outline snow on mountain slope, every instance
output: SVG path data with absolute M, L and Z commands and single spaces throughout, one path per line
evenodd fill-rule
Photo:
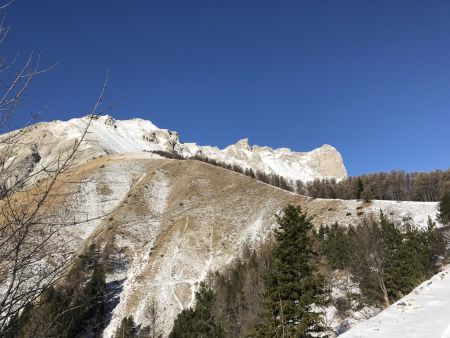
M 306 182 L 318 178 L 332 178 L 341 179 L 347 176 L 341 155 L 333 146 L 325 145 L 312 151 L 302 153 L 292 151 L 286 148 L 274 149 L 268 147 L 250 146 L 246 138 L 224 149 L 207 146 L 199 146 L 194 143 L 180 143 L 178 133 L 157 127 L 149 121 L 134 119 L 122 121 L 116 120 L 109 116 L 97 116 L 91 123 L 86 140 L 82 146 L 79 158 L 81 162 L 100 155 L 119 153 L 127 153 L 159 151 L 174 152 L 186 157 L 201 155 L 229 164 L 237 164 L 243 167 L 264 172 L 268 174 L 273 173 L 291 179 L 299 179 Z M 42 123 L 29 127 L 27 136 L 29 147 L 38 152 L 43 164 L 50 163 L 58 153 L 71 145 L 75 140 L 80 138 L 86 126 L 88 117 L 72 119 L 68 121 L 56 121 L 48 123 Z
M 96 222 L 96 226 L 86 231 L 84 225 L 78 227 L 79 232 L 89 236 L 79 242 L 81 248 L 94 241 L 112 255 L 107 260 L 112 267 L 107 272 L 108 285 L 121 285 L 117 303 L 112 313 L 112 318 L 103 335 L 110 338 L 123 317 L 132 314 L 136 322 L 145 326 L 149 322 L 148 307 L 154 300 L 165 320 L 164 326 L 167 334 L 177 314 L 183 309 L 192 305 L 199 282 L 205 279 L 207 273 L 222 269 L 239 256 L 244 244 L 249 241 L 255 244 L 264 239 L 276 224 L 274 214 L 288 203 L 299 203 L 307 198 L 281 190 L 234 172 L 197 161 L 183 161 L 163 159 L 148 159 L 146 164 L 141 163 L 140 168 L 148 168 L 136 175 L 137 179 L 123 199 L 116 198 L 124 196 L 120 189 L 107 189 L 116 184 L 112 176 L 104 176 L 101 190 L 109 193 L 111 198 L 117 201 L 117 205 L 106 217 Z M 97 159 L 81 166 L 77 174 L 89 180 L 97 172 L 83 170 L 83 167 L 96 163 L 103 172 L 111 172 L 119 162 L 131 167 L 136 165 L 132 157 L 125 158 L 122 154 Z M 84 198 L 68 201 L 71 208 L 85 207 Z M 96 198 L 105 199 L 103 194 L 90 197 L 93 204 Z M 93 192 L 89 186 L 82 190 L 83 195 Z M 125 179 L 126 173 L 118 178 Z
M 410 220 L 415 224 L 421 227 L 426 227 L 429 216 L 432 221 L 436 221 L 438 202 L 395 201 L 383 200 L 375 200 L 366 203 L 359 200 L 343 200 L 321 199 L 313 199 L 309 198 L 305 203 L 308 207 L 308 211 L 314 218 L 315 224 L 329 224 L 330 220 L 344 226 L 352 224 L 365 217 L 372 215 L 378 216 L 381 211 L 396 222 L 400 222 Z
M 108 217 L 127 197 L 134 186 L 144 177 L 146 173 L 154 168 L 155 163 L 159 163 L 152 154 L 142 153 L 144 154 L 137 154 L 117 155 L 113 157 L 104 157 L 96 161 L 91 161 L 77 168 L 76 174 L 80 181 L 86 178 L 86 182 L 79 186 L 80 194 L 75 194 L 70 196 L 69 204 L 77 207 L 73 209 L 76 219 L 84 221 L 72 229 L 75 237 L 82 241 L 89 237 L 103 219 Z
M 338 337 L 345 338 L 374 338 L 378 337 L 389 338 L 420 338 L 450 338 L 450 268 L 448 265 L 442 272 L 436 275 L 429 280 L 424 282 L 408 295 L 395 303 L 377 315 L 363 322 L 358 324 L 343 334 Z
M 116 302 L 104 336 L 110 338 L 123 316 L 133 315 L 138 324 L 147 325 L 149 321 L 148 308 L 154 300 L 165 319 L 164 327 L 166 333 L 170 330 L 173 320 L 181 310 L 193 304 L 195 290 L 208 273 L 222 269 L 239 256 L 245 242 L 256 245 L 265 239 L 276 225 L 275 214 L 289 203 L 299 204 L 312 216 L 315 225 L 330 224 L 338 220 L 343 225 L 356 223 L 360 218 L 378 212 L 381 207 L 388 216 L 393 209 L 401 215 L 421 214 L 416 218 L 423 227 L 428 216 L 435 217 L 436 204 L 412 202 L 378 201 L 369 204 L 358 201 L 329 200 L 308 198 L 279 189 L 238 173 L 195 160 L 170 160 L 146 153 L 103 156 L 78 166 L 71 175 L 71 181 L 88 181 L 79 187 L 80 193 L 66 201 L 70 209 L 79 211 L 80 219 L 94 218 L 94 220 L 74 226 L 70 232 L 77 235 L 78 240 L 72 242 L 75 246 L 71 250 L 79 250 L 94 242 L 109 252 L 107 277 L 108 285 L 117 287 Z

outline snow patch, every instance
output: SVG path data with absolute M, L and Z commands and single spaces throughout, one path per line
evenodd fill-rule
M 355 326 L 343 334 L 338 336 L 343 338 L 352 337 L 371 337 L 396 338 L 401 337 L 446 338 L 450 337 L 450 328 L 449 324 L 450 308 L 450 268 L 448 265 L 443 271 L 423 283 L 414 290 L 408 295 L 398 301 L 377 315 Z
M 124 280 L 123 286 L 123 290 L 120 295 L 120 300 L 118 305 L 114 308 L 111 321 L 105 329 L 103 335 L 105 337 L 112 337 L 116 328 L 127 314 L 126 306 L 128 305 L 129 298 L 135 290 L 143 287 L 140 279 L 149 261 L 154 243 L 167 203 L 167 197 L 169 193 L 168 181 L 164 178 L 164 174 L 160 169 L 154 173 L 154 177 L 145 190 L 145 194 L 144 198 L 147 202 L 147 206 L 151 209 L 152 218 L 142 219 L 136 219 L 126 223 L 127 231 L 135 232 L 137 236 L 144 240 L 141 247 L 138 246 L 139 243 L 117 240 L 118 247 L 122 247 L 133 248 L 134 252 L 133 262 L 131 262 L 127 271 L 123 273 L 108 276 L 108 282 Z M 145 312 L 147 302 L 140 300 L 133 316 L 137 323 L 146 323 Z M 140 182 L 145 178 L 142 176 Z

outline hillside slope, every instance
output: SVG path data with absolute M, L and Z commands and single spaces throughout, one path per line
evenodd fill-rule
M 66 202 L 71 209 L 80 211 L 79 219 L 94 219 L 69 229 L 71 234 L 77 236 L 75 250 L 85 247 L 90 243 L 96 243 L 108 253 L 108 284 L 116 289 L 117 302 L 112 312 L 112 319 L 105 332 L 105 337 L 110 337 L 123 316 L 133 315 L 138 324 L 147 325 L 149 320 L 147 310 L 152 301 L 156 302 L 165 321 L 165 331 L 169 330 L 175 317 L 182 309 L 192 305 L 196 288 L 209 272 L 221 270 L 239 256 L 244 245 L 256 245 L 265 239 L 276 225 L 275 214 L 289 203 L 300 204 L 313 218 L 316 225 L 338 221 L 342 224 L 352 224 L 362 217 L 379 212 L 380 208 L 387 214 L 412 215 L 420 225 L 425 225 L 428 215 L 433 216 L 436 212 L 436 203 L 377 201 L 367 204 L 357 201 L 313 199 L 288 192 L 260 182 L 241 174 L 195 160 L 169 160 L 150 154 L 112 155 L 96 159 L 79 166 L 71 176 L 73 180 L 86 180 L 79 193 Z

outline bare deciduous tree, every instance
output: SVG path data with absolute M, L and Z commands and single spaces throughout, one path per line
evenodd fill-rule
M 20 104 L 31 83 L 40 74 L 49 69 L 40 67 L 40 58 L 32 52 L 20 66 L 17 58 L 10 60 L 4 56 L 0 56 L 0 140 L 0 335 L 8 330 L 8 324 L 28 303 L 33 301 L 47 288 L 56 282 L 65 268 L 71 256 L 66 249 L 67 243 L 59 236 L 63 228 L 68 225 L 64 220 L 73 219 L 69 223 L 73 225 L 74 221 L 70 210 L 54 208 L 60 197 L 55 189 L 60 185 L 63 177 L 73 165 L 77 153 L 87 133 L 94 115 L 98 112 L 108 80 L 108 75 L 99 96 L 85 121 L 85 126 L 81 136 L 69 147 L 55 155 L 51 163 L 41 164 L 39 154 L 32 154 L 37 165 L 30 171 L 21 157 L 21 149 L 32 146 L 26 136 L 30 131 L 29 125 L 36 120 L 36 116 L 31 115 L 21 128 L 14 131 L 9 131 L 18 127 L 14 124 L 23 119 L 20 115 Z M 10 29 L 2 20 L 0 27 L 0 48 Z M 9 6 L 10 2 L 0 6 L 0 14 Z
M 368 279 L 370 284 L 379 289 L 386 307 L 390 306 L 390 302 L 387 290 L 385 278 L 385 269 L 387 258 L 386 248 L 382 238 L 381 230 L 376 220 L 372 218 L 363 219 L 363 223 L 355 229 L 355 239 L 354 243 L 355 249 L 355 254 L 352 255 L 352 264 L 355 271 L 363 271 L 357 275 L 361 275 Z
M 163 327 L 164 325 L 160 310 L 157 303 L 153 298 L 147 308 L 145 313 L 149 323 L 148 327 L 146 327 L 143 333 L 145 337 L 154 338 L 159 338 L 163 337 Z

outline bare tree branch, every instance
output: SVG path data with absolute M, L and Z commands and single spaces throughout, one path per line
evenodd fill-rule
M 8 85 L 0 86 L 0 132 L 8 132 L 0 136 L 0 335 L 8 329 L 9 321 L 29 303 L 34 301 L 50 286 L 57 282 L 66 268 L 73 253 L 69 250 L 71 238 L 61 236 L 66 226 L 79 224 L 89 220 L 80 220 L 69 208 L 56 208 L 51 204 L 59 202 L 78 191 L 63 192 L 58 188 L 65 184 L 65 178 L 75 163 L 76 155 L 85 139 L 94 116 L 99 112 L 109 80 L 109 69 L 99 94 L 87 117 L 83 119 L 85 125 L 79 138 L 70 146 L 55 154 L 54 159 L 31 170 L 27 170 L 19 159 L 22 150 L 30 141 L 26 139 L 30 130 L 29 126 L 37 117 L 31 116 L 19 130 L 10 131 L 13 119 L 17 119 L 20 113 L 19 109 L 22 98 L 36 77 L 54 67 L 40 68 L 40 55 L 36 56 L 32 52 L 8 82 L 8 71 L 13 71 L 15 65 L 7 62 L 5 57 L 0 58 L 0 74 L 5 76 L 0 82 Z M 0 46 L 9 31 L 9 27 L 5 27 L 4 16 L 0 26 Z M 14 1 L 10 2 L 0 7 L 0 11 L 9 6 Z M 82 183 L 70 181 L 70 185 Z M 38 176 L 42 181 L 37 181 Z

